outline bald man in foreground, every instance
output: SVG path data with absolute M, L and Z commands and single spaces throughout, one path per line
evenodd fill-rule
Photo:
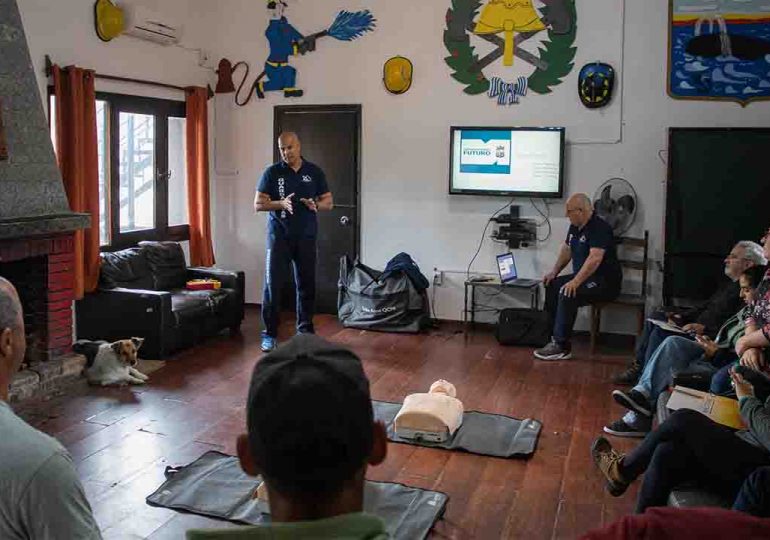
M 313 320 L 315 301 L 317 214 L 318 210 L 331 210 L 333 206 L 333 196 L 328 187 L 325 175 L 321 168 L 303 158 L 301 154 L 301 143 L 296 133 L 286 131 L 277 138 L 281 161 L 267 168 L 258 183 L 254 204 L 255 212 L 269 212 L 266 257 L 266 271 L 263 291 L 262 314 L 264 326 L 261 343 L 261 350 L 267 353 L 276 347 L 279 321 L 280 295 L 292 264 L 296 283 L 297 333 L 314 333 Z
M 25 357 L 26 341 L 22 309 L 15 288 L 0 276 L 0 435 L 0 536 L 3 540 L 54 539 L 101 539 L 100 532 L 70 456 L 56 440 L 38 431 L 16 416 L 8 404 L 9 385 Z
M 549 316 L 552 337 L 551 342 L 534 352 L 535 357 L 542 360 L 563 360 L 571 358 L 571 336 L 578 308 L 597 301 L 608 301 L 616 298 L 619 293 L 622 279 L 622 272 L 617 256 L 614 235 L 611 227 L 593 212 L 591 200 L 584 194 L 575 194 L 566 201 L 566 213 L 571 225 L 565 242 L 562 246 L 552 271 L 545 276 L 543 281 L 546 286 L 546 310 Z M 573 274 L 558 276 L 571 260 L 573 267 Z

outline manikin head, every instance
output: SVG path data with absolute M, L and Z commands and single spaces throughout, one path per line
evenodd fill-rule
M 283 132 L 278 139 L 278 146 L 281 157 L 283 161 L 293 168 L 299 165 L 301 161 L 301 143 L 296 133 L 292 132 Z
M 441 379 L 434 382 L 429 389 L 429 393 L 444 394 L 450 397 L 456 398 L 456 389 L 454 385 L 446 380 Z
M 11 283 L 0 276 L 0 400 L 8 401 L 8 387 L 13 376 L 18 370 L 24 358 L 26 350 L 26 341 L 22 309 L 17 292 Z
M 566 203 L 566 216 L 572 225 L 581 228 L 590 220 L 593 214 L 593 207 L 590 199 L 586 194 L 578 193 L 569 197 Z
M 368 382 L 359 359 L 351 351 L 313 335 L 304 334 L 296 337 L 264 357 L 257 363 L 252 376 L 247 405 L 247 433 L 238 438 L 238 454 L 244 471 L 253 476 L 262 475 L 267 487 L 273 521 L 297 521 L 321 519 L 362 510 L 364 477 L 367 466 L 381 463 L 386 456 L 387 442 L 384 424 L 374 421 Z
M 724 260 L 724 269 L 725 275 L 736 282 L 744 271 L 756 265 L 764 266 L 768 263 L 765 255 L 764 255 L 762 246 L 752 241 L 741 241 L 736 244 Z

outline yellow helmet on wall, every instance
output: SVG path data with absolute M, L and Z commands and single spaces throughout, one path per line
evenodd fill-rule
M 386 88 L 391 94 L 402 94 L 408 91 L 412 84 L 413 68 L 411 61 L 406 58 L 400 56 L 396 56 L 387 60 L 384 65 L 383 72 L 383 81 Z
M 94 22 L 97 35 L 102 41 L 110 41 L 121 34 L 124 29 L 125 23 L 123 10 L 117 6 L 110 0 L 97 0 L 94 5 Z

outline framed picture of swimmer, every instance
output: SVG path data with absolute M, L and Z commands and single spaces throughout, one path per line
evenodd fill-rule
M 762 0 L 669 0 L 669 41 L 668 94 L 675 99 L 697 99 L 735 101 L 745 106 L 753 100 L 770 100 L 770 2 Z

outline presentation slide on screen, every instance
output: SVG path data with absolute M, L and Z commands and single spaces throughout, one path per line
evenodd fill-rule
M 561 133 L 557 131 L 501 131 L 455 130 L 454 134 L 452 164 L 452 187 L 456 190 L 516 191 L 542 193 L 557 192 L 559 185 L 561 150 Z

